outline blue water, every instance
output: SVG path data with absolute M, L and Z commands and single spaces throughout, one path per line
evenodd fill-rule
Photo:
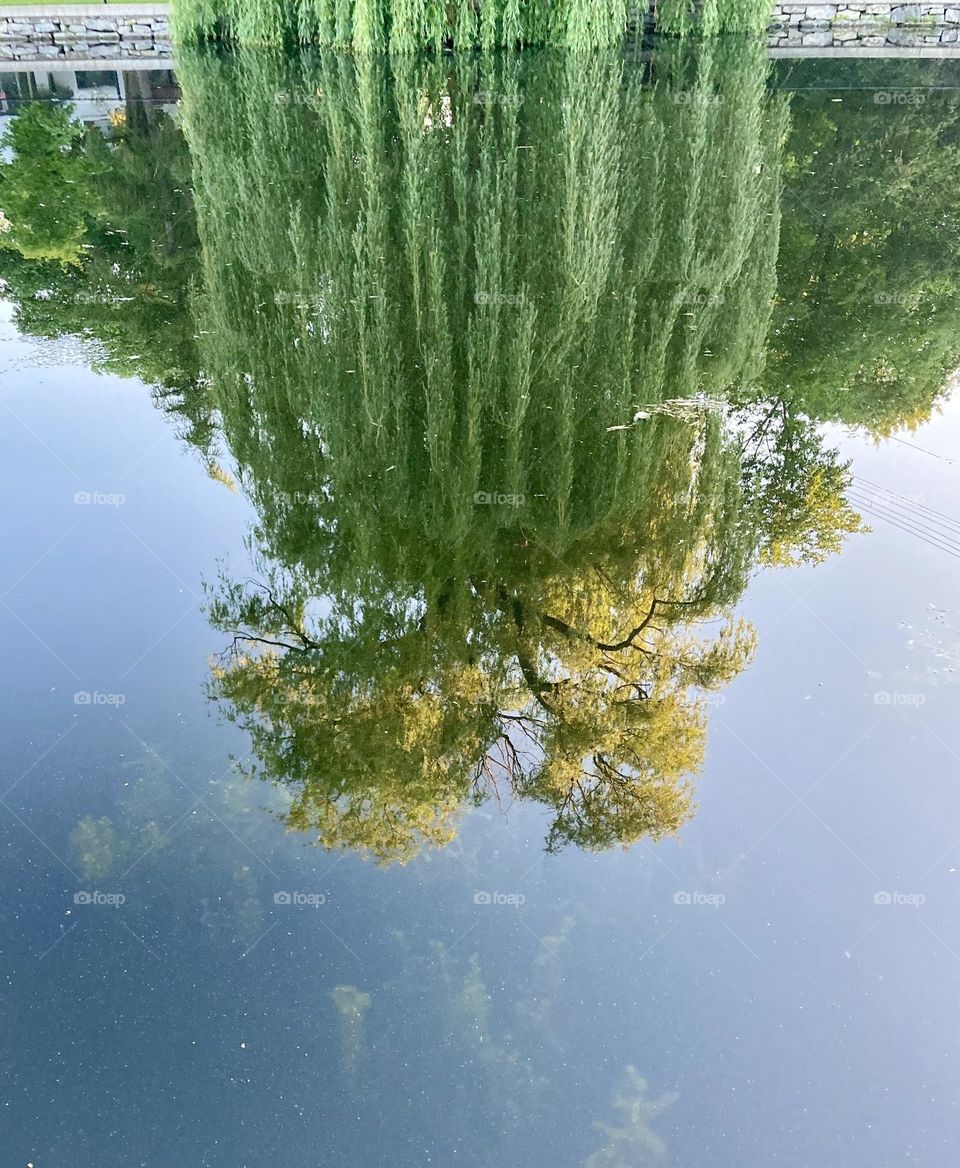
M 3 518 L 0 816 L 0 1167 L 11 1168 L 319 1166 L 509 1164 L 830 1168 L 954 1164 L 958 1138 L 960 773 L 958 564 L 948 530 L 960 530 L 960 404 L 948 397 L 931 419 L 877 444 L 862 432 L 826 427 L 875 513 L 825 564 L 755 571 L 737 610 L 759 631 L 755 663 L 708 700 L 707 756 L 696 782 L 696 814 L 674 839 L 594 852 L 572 848 L 546 855 L 547 811 L 518 797 L 463 809 L 455 840 L 394 867 L 318 847 L 280 822 L 290 796 L 245 775 L 252 743 L 206 696 L 211 661 L 225 646 L 206 616 L 203 588 L 223 569 L 243 577 L 256 513 L 246 494 L 214 479 L 137 379 L 92 371 L 90 350 L 21 335 L 6 304 L 0 326 L 0 495 Z

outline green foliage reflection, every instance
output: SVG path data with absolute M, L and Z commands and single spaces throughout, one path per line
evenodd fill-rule
M 329 847 L 357 848 L 387 863 L 450 841 L 469 801 L 524 799 L 544 807 L 547 845 L 601 848 L 674 832 L 689 816 L 705 739 L 704 696 L 729 682 L 749 661 L 754 637 L 731 613 L 757 565 L 823 561 L 862 525 L 845 497 L 850 471 L 824 440 L 820 422 L 859 424 L 878 437 L 927 417 L 960 360 L 951 247 L 904 209 L 921 192 L 935 224 L 953 222 L 947 175 L 956 151 L 955 112 L 796 99 L 792 126 L 758 46 L 717 44 L 645 58 L 565 55 L 399 60 L 188 54 L 182 59 L 183 128 L 133 105 L 108 133 L 69 131 L 85 186 L 78 260 L 38 256 L 11 237 L 0 261 L 24 331 L 97 337 L 106 369 L 143 376 L 216 478 L 245 491 L 255 507 L 254 580 L 224 579 L 210 589 L 210 618 L 230 638 L 211 690 L 252 737 L 258 772 L 290 791 L 285 821 Z M 17 116 L 63 136 L 61 112 L 54 105 Z M 7 166 L 29 187 L 32 130 Z M 76 847 L 94 863 L 104 840 L 91 822 Z M 898 301 L 862 307 L 898 280 Z M 43 175 L 50 152 L 38 146 L 34 164 Z
M 650 8 L 656 14 L 658 27 L 666 33 L 712 36 L 720 32 L 763 32 L 769 18 L 769 5 L 763 0 L 660 0 L 652 5 L 624 0 L 450 0 L 446 4 L 431 0 L 293 0 L 281 6 L 260 0 L 175 0 L 172 25 L 177 40 L 188 43 L 211 39 L 249 45 L 287 45 L 298 42 L 362 54 L 378 53 L 409 54 L 425 50 L 515 49 L 526 46 L 551 46 L 580 52 L 617 46 Z
M 365 849 L 382 860 L 409 858 L 424 842 L 445 843 L 467 798 L 521 796 L 549 808 L 548 846 L 605 847 L 674 831 L 692 811 L 688 778 L 703 758 L 704 722 L 698 694 L 727 682 L 750 658 L 752 633 L 724 616 L 766 540 L 736 435 L 724 413 L 725 398 L 758 383 L 775 284 L 783 105 L 766 94 L 764 58 L 718 50 L 668 61 L 653 87 L 634 65 L 611 59 L 480 60 L 452 68 L 421 62 L 385 70 L 341 60 L 322 67 L 249 56 L 185 63 L 185 128 L 195 156 L 204 265 L 200 347 L 241 483 L 257 504 L 260 583 L 223 582 L 211 601 L 211 619 L 235 639 L 216 672 L 214 691 L 251 734 L 263 773 L 294 787 L 289 823 L 330 845 Z M 720 621 L 704 636 L 697 622 Z

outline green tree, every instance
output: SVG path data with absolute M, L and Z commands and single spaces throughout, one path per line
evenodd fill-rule
M 0 163 L 0 246 L 15 248 L 26 259 L 53 260 L 62 265 L 78 264 L 90 219 L 100 211 L 93 187 L 95 169 L 83 147 L 86 132 L 82 125 L 72 119 L 73 106 L 47 101 L 35 101 L 22 106 L 8 124 L 0 144 L 0 148 L 12 151 L 13 157 Z

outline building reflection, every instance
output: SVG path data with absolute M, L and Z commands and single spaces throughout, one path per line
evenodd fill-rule
M 76 62 L 87 67 L 50 69 L 41 63 L 31 63 L 20 68 L 0 72 L 0 134 L 4 130 L 8 121 L 25 102 L 48 99 L 72 102 L 77 119 L 87 124 L 102 127 L 108 126 L 117 109 L 132 101 L 150 101 L 166 112 L 174 111 L 180 99 L 180 90 L 172 69 L 155 67 L 155 61 L 123 61 L 123 68 L 95 67 L 100 62 Z

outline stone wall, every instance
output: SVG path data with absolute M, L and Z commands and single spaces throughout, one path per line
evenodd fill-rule
M 59 60 L 112 60 L 169 57 L 171 52 L 168 21 L 168 5 L 160 3 L 101 4 L 92 4 L 0 7 L 0 65 L 4 61 L 38 62 L 55 64 Z
M 846 3 L 805 3 L 800 0 L 779 0 L 774 4 L 770 30 L 770 45 L 776 47 L 840 47 L 857 48 L 957 46 L 960 33 L 960 1 L 910 4 L 872 3 L 865 0 L 850 0 Z

